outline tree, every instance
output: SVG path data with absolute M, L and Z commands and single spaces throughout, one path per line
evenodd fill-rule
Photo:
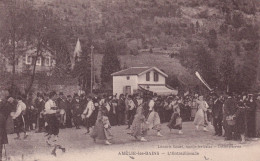
M 230 51 L 226 51 L 223 56 L 222 60 L 220 64 L 220 68 L 219 70 L 221 77 L 222 88 L 226 89 L 227 93 L 228 92 L 230 91 L 230 87 L 233 82 L 234 82 L 235 74 L 235 64 Z
M 12 73 L 11 86 L 14 86 L 15 82 L 16 64 L 18 58 L 24 55 L 24 51 L 28 49 L 27 48 L 26 44 L 24 43 L 28 38 L 28 34 L 30 31 L 30 25 L 34 23 L 33 22 L 31 18 L 31 15 L 33 11 L 32 5 L 27 1 L 25 0 L 5 0 L 3 1 L 4 7 L 2 8 L 3 10 L 3 16 L 2 18 L 0 17 L 3 21 L 2 25 L 0 27 L 0 37 L 1 41 L 0 46 L 0 50 L 1 52 L 4 56 L 12 65 Z
M 243 83 L 242 86 L 244 87 L 243 91 L 250 91 L 255 82 L 257 78 L 257 74 L 258 64 L 259 57 L 258 53 L 250 52 L 248 52 L 244 59 L 244 63 L 240 72 L 241 72 L 242 77 L 241 82 Z
M 88 89 L 90 89 L 91 73 L 91 61 L 90 56 L 88 50 L 89 49 L 85 46 L 83 46 L 82 49 L 82 56 L 75 64 L 75 66 L 72 73 L 73 75 L 73 77 L 77 77 L 78 79 L 79 87 L 80 85 L 83 91 L 88 92 Z
M 119 59 L 117 55 L 118 54 L 116 48 L 115 44 L 117 44 L 113 41 L 107 41 L 106 44 L 105 52 L 102 60 L 101 75 L 101 82 L 103 85 L 107 83 L 111 83 L 112 79 L 112 78 L 111 74 L 120 70 L 120 63 Z
M 127 69 L 128 67 L 126 62 L 124 62 L 122 69 Z
M 174 88 L 177 88 L 183 84 L 181 83 L 176 75 L 169 75 L 169 76 L 166 80 L 166 84 L 169 85 Z
M 68 52 L 66 52 L 66 46 L 63 45 L 60 31 L 62 27 L 57 17 L 53 14 L 52 10 L 46 7 L 42 7 L 42 8 L 35 9 L 31 16 L 30 17 L 32 18 L 33 22 L 30 27 L 29 37 L 27 41 L 31 49 L 35 51 L 32 56 L 33 58 L 33 63 L 31 75 L 30 80 L 25 90 L 25 95 L 27 95 L 30 91 L 33 85 L 35 79 L 36 69 L 36 64 L 37 60 L 41 57 L 44 57 L 44 53 L 48 52 L 52 54 L 55 58 L 59 58 L 62 56 L 58 56 L 63 52 L 68 55 Z M 64 59 L 65 58 L 69 57 L 67 55 L 63 55 Z M 59 62 L 61 60 L 57 59 L 55 59 Z
M 216 86 L 218 82 L 216 78 L 216 63 L 212 56 L 206 49 L 203 45 L 197 42 L 193 42 L 188 49 L 184 49 L 180 51 L 180 61 L 182 65 L 190 70 L 193 75 L 197 70 L 199 72 L 209 85 L 214 87 Z
M 211 29 L 209 32 L 209 36 L 208 40 L 209 42 L 208 47 L 211 48 L 217 48 L 218 44 L 217 43 L 217 33 L 215 29 Z
M 218 82 L 217 83 L 216 74 L 216 68 L 215 66 L 216 62 L 215 62 L 213 57 L 210 54 L 205 48 L 204 46 L 198 46 L 197 50 L 195 51 L 197 54 L 197 60 L 198 62 L 197 67 L 203 77 L 208 83 L 210 85 L 214 87 L 216 86 Z

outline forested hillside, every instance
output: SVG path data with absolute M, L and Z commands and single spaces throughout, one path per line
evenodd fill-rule
M 194 74 L 195 70 L 199 70 L 212 87 L 218 87 L 224 89 L 229 88 L 242 87 L 239 90 L 249 89 L 256 79 L 257 68 L 258 64 L 259 44 L 260 2 L 257 0 L 32 0 L 35 5 L 40 7 L 44 6 L 50 8 L 55 16 L 56 15 L 64 26 L 64 36 L 68 45 L 68 52 L 72 53 L 74 49 L 77 38 L 79 38 L 89 53 L 91 43 L 95 46 L 96 61 L 101 63 L 102 54 L 104 53 L 104 47 L 106 40 L 115 40 L 118 53 L 120 56 L 121 66 L 152 66 L 153 62 L 157 62 L 155 65 L 164 70 L 171 76 L 176 75 L 182 84 L 194 86 L 199 82 L 195 81 Z M 98 74 L 100 71 L 100 65 L 95 66 Z

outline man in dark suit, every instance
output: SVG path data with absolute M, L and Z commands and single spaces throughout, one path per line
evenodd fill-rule
M 213 95 L 213 98 L 214 102 L 212 108 L 213 121 L 213 125 L 215 130 L 215 135 L 222 136 L 222 125 L 223 113 L 222 109 L 223 105 L 223 96 L 218 97 L 217 95 Z
M 231 118 L 235 117 L 236 109 L 237 109 L 237 105 L 236 101 L 233 97 L 231 93 L 228 93 L 228 97 L 226 101 L 225 100 L 223 108 L 224 110 L 223 116 L 226 116 L 222 119 L 227 120 L 227 118 L 233 119 Z M 232 140 L 233 138 L 233 134 L 232 134 L 234 131 L 234 125 L 231 125 L 227 124 L 226 127 L 225 136 L 226 136 L 225 140 Z
M 118 124 L 119 125 L 123 125 L 125 124 L 124 120 L 125 106 L 125 99 L 123 94 L 120 94 L 118 102 L 118 105 L 116 109 Z
M 68 128 L 72 128 L 72 116 L 73 104 L 73 100 L 71 95 L 69 95 L 67 96 L 66 105 L 67 103 L 65 111 L 66 115 L 66 127 Z

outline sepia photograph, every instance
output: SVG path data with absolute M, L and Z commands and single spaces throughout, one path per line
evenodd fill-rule
M 0 0 L 0 161 L 147 161 L 260 161 L 260 8 L 260 0 Z

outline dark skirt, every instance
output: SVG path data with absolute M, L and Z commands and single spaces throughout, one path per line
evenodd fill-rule
M 172 114 L 172 110 L 166 110 L 165 108 L 164 113 L 164 118 L 165 116 L 164 120 L 165 122 L 169 122 L 171 118 Z
M 23 132 L 25 128 L 25 124 L 24 120 L 23 115 L 22 115 L 18 116 L 18 117 L 14 119 L 14 132 L 17 133 Z
M 82 116 L 73 116 L 73 121 L 75 126 L 78 127 L 80 125 L 81 125 L 82 120 L 81 117 Z
M 59 133 L 59 122 L 57 118 L 56 114 L 47 114 L 46 117 L 46 121 L 48 124 L 48 128 L 47 133 L 50 135 L 58 135 Z
M 115 114 L 112 112 L 110 112 L 108 116 L 109 120 L 109 121 L 111 124 L 111 126 L 113 126 L 117 125 L 116 118 L 117 118 L 116 114 Z
M 171 129 L 177 129 L 181 130 L 182 128 L 182 124 L 178 125 L 176 125 L 176 120 L 179 116 L 180 117 L 178 113 L 173 113 L 170 121 L 167 126 Z
M 245 109 L 239 108 L 237 112 L 236 123 L 236 129 L 237 133 L 241 134 L 245 134 L 246 130 L 246 113 Z
M 85 125 L 88 129 L 89 128 L 95 125 L 95 117 L 93 113 L 92 114 L 89 118 L 86 118 L 85 121 Z
M 6 119 L 3 115 L 3 114 L 0 113 L 0 144 L 2 145 L 3 144 L 7 144 L 8 142 L 7 134 L 6 129 Z

